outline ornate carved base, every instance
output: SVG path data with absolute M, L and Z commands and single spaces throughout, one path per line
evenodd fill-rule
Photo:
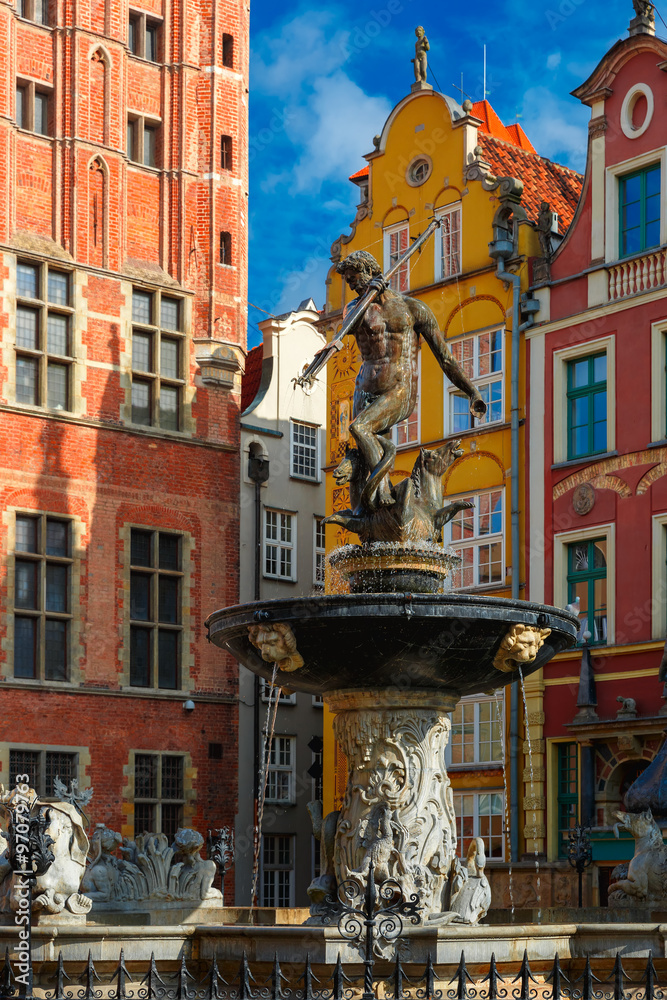
M 445 691 L 383 689 L 375 690 L 341 690 L 327 693 L 324 698 L 335 715 L 335 735 L 347 755 L 349 770 L 347 789 L 337 823 L 333 846 L 332 871 L 338 885 L 350 878 L 364 887 L 372 861 L 375 880 L 396 879 L 406 899 L 417 895 L 423 921 L 436 919 L 474 922 L 485 914 L 491 899 L 484 873 L 484 846 L 477 840 L 465 867 L 456 860 L 456 830 L 452 794 L 445 764 L 445 753 L 450 731 L 450 714 L 459 698 Z

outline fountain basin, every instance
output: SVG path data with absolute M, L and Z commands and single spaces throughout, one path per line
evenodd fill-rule
M 320 694 L 339 689 L 402 688 L 435 689 L 456 697 L 497 689 L 511 682 L 518 674 L 518 669 L 495 666 L 505 637 L 514 626 L 525 625 L 527 629 L 551 630 L 533 659 L 520 664 L 525 675 L 540 668 L 559 652 L 574 645 L 580 622 L 567 611 L 540 604 L 485 596 L 458 594 L 390 594 L 327 595 L 252 603 L 216 611 L 206 620 L 210 641 L 229 652 L 251 671 L 271 680 L 273 668 L 249 639 L 250 626 L 278 624 L 290 626 L 303 665 L 289 670 L 277 669 L 277 683 L 290 689 Z
M 444 551 L 442 545 L 386 542 L 373 542 L 365 545 L 347 545 L 334 551 L 329 558 L 330 566 L 339 572 L 348 585 L 351 593 L 390 593 L 413 592 L 433 594 L 442 593 L 451 569 L 461 563 L 460 557 Z

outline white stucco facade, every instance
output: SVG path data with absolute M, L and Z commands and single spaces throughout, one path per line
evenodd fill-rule
M 263 344 L 259 385 L 241 418 L 240 602 L 309 595 L 318 589 L 316 557 L 316 521 L 325 515 L 325 486 L 322 472 L 327 400 L 325 371 L 309 392 L 292 382 L 326 340 L 313 324 L 319 317 L 311 300 L 292 313 L 262 322 Z M 313 839 L 306 804 L 316 795 L 316 781 L 308 772 L 317 759 L 310 743 L 322 734 L 322 710 L 309 695 L 299 693 L 280 700 L 275 731 L 281 769 L 270 778 L 263 824 L 263 835 L 280 839 L 269 842 L 273 855 L 266 864 L 266 880 L 260 871 L 258 905 L 308 905 L 306 890 L 311 879 L 314 861 Z M 256 716 L 254 676 L 240 666 L 239 747 L 239 808 L 236 827 L 236 902 L 241 905 L 250 903 L 252 874 Z M 268 707 L 260 692 L 259 726 L 264 727 Z M 258 357 L 252 358 L 255 385 Z M 258 489 L 254 479 L 265 479 Z M 254 378 L 248 366 L 246 378 Z

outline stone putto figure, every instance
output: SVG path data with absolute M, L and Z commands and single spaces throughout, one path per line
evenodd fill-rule
M 414 66 L 415 80 L 419 83 L 427 83 L 427 53 L 430 49 L 430 45 L 422 26 L 418 26 L 415 30 L 417 40 L 415 44 L 415 57 L 411 60 Z

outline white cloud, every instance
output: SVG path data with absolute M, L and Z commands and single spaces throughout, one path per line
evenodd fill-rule
M 253 92 L 276 97 L 284 97 L 289 94 L 297 94 L 308 81 L 330 73 L 342 65 L 347 60 L 349 31 L 331 29 L 339 20 L 334 9 L 326 11 L 313 11 L 297 16 L 285 24 L 278 35 L 273 36 L 265 32 L 257 38 L 251 54 L 251 83 Z
M 341 20 L 334 9 L 297 16 L 283 26 L 274 37 L 260 36 L 253 57 L 252 85 L 255 99 L 281 98 L 285 137 L 293 147 L 293 158 L 288 152 L 288 162 L 282 159 L 279 171 L 265 173 L 259 182 L 263 192 L 271 193 L 287 192 L 291 194 L 306 192 L 316 196 L 325 180 L 347 184 L 347 176 L 363 165 L 362 155 L 372 149 L 372 138 L 381 128 L 391 109 L 388 98 L 368 95 L 342 68 L 349 55 L 349 32 L 334 28 Z
M 587 124 L 588 112 L 571 99 L 569 101 L 558 98 L 545 87 L 533 87 L 524 93 L 521 114 L 522 126 L 539 154 L 581 171 L 585 165 L 587 145 Z
M 554 70 L 560 65 L 562 56 L 560 52 L 556 52 L 551 54 L 547 57 L 546 64 L 548 70 Z

